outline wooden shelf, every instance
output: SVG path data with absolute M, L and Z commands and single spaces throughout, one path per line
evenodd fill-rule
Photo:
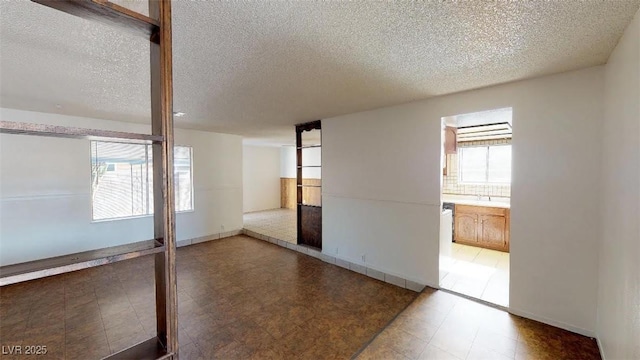
M 75 0 L 71 1 L 49 0 L 32 0 L 33 2 L 76 16 L 86 19 L 95 21 L 122 29 L 134 34 L 142 36 L 149 40 L 156 41 L 155 36 L 159 31 L 159 22 L 149 17 L 105 0 Z
M 103 358 L 103 360 L 128 360 L 132 359 L 141 360 L 147 360 L 166 359 L 171 358 L 173 354 L 168 354 L 165 349 L 165 348 L 157 337 L 153 337 L 121 351 Z
M 12 265 L 0 267 L 0 286 L 84 269 L 154 254 L 156 332 L 157 336 L 108 357 L 108 359 L 172 359 L 178 357 L 177 319 L 178 311 L 177 301 L 174 193 L 175 189 L 173 175 L 173 155 L 174 127 L 172 111 L 173 103 L 171 0 L 148 0 L 149 17 L 105 0 L 31 0 L 36 3 L 91 21 L 96 21 L 143 37 L 149 41 L 150 64 L 151 126 L 153 135 L 120 132 L 91 129 L 0 121 L 0 134 L 32 135 L 65 138 L 99 140 L 127 143 L 155 144 L 154 149 L 153 193 L 154 197 L 154 240 L 147 241 Z
M 319 144 L 315 145 L 309 145 L 298 147 L 296 148 L 298 149 L 315 148 L 319 148 L 322 146 Z
M 320 205 L 315 205 L 300 203 L 296 204 L 299 206 L 302 206 L 316 208 L 322 208 L 322 206 Z
M 0 286 L 46 277 L 103 265 L 165 251 L 165 246 L 154 240 L 145 241 L 67 255 L 0 267 Z
M 319 185 L 306 185 L 302 184 L 304 185 L 297 185 L 297 187 L 302 187 L 302 188 L 306 187 L 315 188 L 320 188 L 323 186 Z
M 0 121 L 0 133 L 8 134 L 29 135 L 79 139 L 120 141 L 130 143 L 148 144 L 162 142 L 164 136 L 102 130 L 72 127 L 59 126 L 6 121 Z
M 319 165 L 317 166 L 297 166 L 297 168 L 321 168 L 321 166 Z

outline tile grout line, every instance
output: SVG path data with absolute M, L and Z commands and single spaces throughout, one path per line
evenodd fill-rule
M 437 327 L 427 344 L 428 347 L 430 345 L 435 347 L 451 355 L 453 355 L 451 353 L 435 345 L 431 345 L 432 338 L 438 333 L 446 319 L 449 315 L 455 306 L 455 302 L 454 304 L 446 313 L 442 321 Z M 425 351 L 426 347 L 425 348 L 418 357 Z M 421 292 L 419 295 L 423 294 Z M 441 289 L 437 289 L 435 290 L 439 290 Z
M 414 299 L 410 302 L 395 315 L 390 321 L 386 323 L 384 327 L 375 334 L 362 346 L 360 348 L 351 358 L 353 360 L 357 358 L 373 341 L 393 323 L 405 310 L 419 298 L 423 292 L 424 288 L 422 292 L 416 293 Z
M 320 250 L 304 245 L 298 244 L 263 234 L 244 228 L 242 234 L 255 239 L 268 242 L 302 254 L 316 258 L 327 263 L 341 267 L 345 269 L 395 286 L 417 292 L 421 292 L 427 285 L 423 284 L 378 270 L 367 266 L 353 263 L 324 253 Z M 387 277 L 400 279 L 404 282 L 404 286 L 392 281 L 387 281 Z M 355 265 L 364 268 L 366 272 L 362 273 L 351 268 L 351 265 Z M 382 274 L 381 278 L 373 276 L 367 273 L 367 270 L 371 270 L 372 274 L 377 273 Z M 339 266 L 338 260 L 348 263 L 350 267 Z M 316 254 L 309 253 L 310 251 L 318 252 Z
M 104 318 L 100 304 L 98 300 L 98 296 L 94 287 L 92 291 L 93 291 L 95 299 L 96 299 L 96 303 L 100 312 L 100 317 L 102 325 L 102 328 L 104 332 L 105 338 L 106 339 L 109 350 L 109 354 L 113 354 L 114 353 L 111 349 L 111 344 L 108 336 L 107 335 L 105 325 Z
M 64 294 L 64 312 L 63 310 L 64 317 L 63 322 L 64 326 L 63 337 L 63 352 L 65 359 L 67 356 L 66 342 L 67 324 L 67 293 L 67 289 L 66 282 L 67 276 L 63 276 Z

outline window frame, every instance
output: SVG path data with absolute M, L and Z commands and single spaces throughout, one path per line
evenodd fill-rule
M 116 141 L 92 140 L 89 141 L 90 159 L 89 188 L 90 201 L 91 223 L 97 223 L 133 219 L 154 217 L 154 213 L 149 213 L 141 215 L 136 215 L 115 217 L 100 219 L 94 219 L 94 198 L 93 196 L 94 192 L 92 180 L 93 157 L 92 146 L 93 143 L 110 143 L 129 144 Z M 191 200 L 190 205 L 190 209 L 188 210 L 175 211 L 176 214 L 183 213 L 190 213 L 195 212 L 194 180 L 193 159 L 193 146 L 187 145 L 174 144 L 174 152 L 176 147 L 185 147 L 189 149 L 190 169 Z M 152 144 L 138 144 L 146 147 L 146 162 L 149 163 L 149 155 L 152 154 Z M 153 191 L 153 189 L 149 187 L 149 179 L 153 178 L 148 176 L 147 179 L 147 192 L 148 190 L 147 198 L 149 197 L 149 193 Z M 175 175 L 175 170 L 173 174 Z
M 474 185 L 497 186 L 511 186 L 511 173 L 510 176 L 510 181 L 506 182 L 495 182 L 489 181 L 489 164 L 490 148 L 495 147 L 509 146 L 512 147 L 512 143 L 504 143 L 500 144 L 476 145 L 458 147 L 459 151 L 458 158 L 458 183 L 464 185 Z M 464 148 L 486 148 L 485 167 L 485 182 L 471 181 L 463 181 L 462 161 L 463 153 Z
M 193 158 L 193 147 L 186 145 L 178 145 L 174 144 L 174 153 L 175 151 L 175 147 L 185 147 L 189 149 L 189 160 L 190 186 L 191 198 L 190 205 L 190 209 L 186 210 L 174 211 L 177 213 L 189 213 L 195 211 L 195 206 L 194 185 L 194 181 Z M 174 160 L 174 169 L 175 167 L 175 158 Z M 175 177 L 175 171 L 173 176 Z M 152 216 L 152 214 L 148 216 Z M 175 178 L 174 182 L 175 184 Z

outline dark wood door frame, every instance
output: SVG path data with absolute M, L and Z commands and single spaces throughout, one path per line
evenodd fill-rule
M 303 204 L 303 188 L 312 185 L 303 185 L 303 170 L 302 155 L 304 147 L 302 141 L 302 133 L 306 131 L 317 130 L 321 130 L 321 120 L 296 125 L 296 158 L 297 180 L 297 243 L 321 249 L 322 247 L 322 210 L 321 206 Z M 320 139 L 320 146 L 322 141 Z M 318 187 L 316 185 L 311 187 Z

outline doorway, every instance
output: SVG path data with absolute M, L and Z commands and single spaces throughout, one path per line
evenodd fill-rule
M 322 249 L 322 210 L 321 141 L 321 120 L 312 122 L 296 125 L 296 143 L 297 193 L 297 243 L 319 249 Z
M 442 209 L 440 225 L 440 287 L 461 294 L 505 307 L 509 306 L 510 231 L 512 120 L 512 108 L 494 110 L 446 117 L 442 118 L 442 170 L 441 193 Z

